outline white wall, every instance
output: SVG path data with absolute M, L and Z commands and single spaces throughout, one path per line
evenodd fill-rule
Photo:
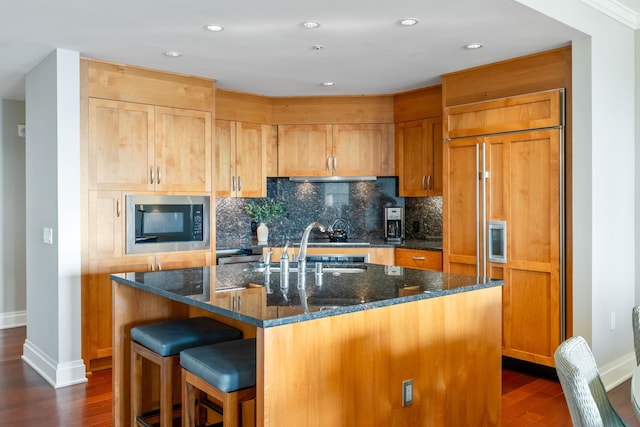
M 23 349 L 23 359 L 56 388 L 86 381 L 84 364 L 81 358 L 80 255 L 80 141 L 79 53 L 58 49 L 26 74 L 26 116 L 28 129 L 26 146 L 26 227 L 27 283 L 27 337 Z M 53 230 L 52 244 L 44 243 L 43 232 L 46 227 Z
M 17 125 L 25 123 L 25 101 L 3 100 L 0 106 L 0 196 L 3 207 L 0 211 L 0 329 L 18 326 L 26 324 L 26 286 L 25 231 L 25 138 L 18 136 Z
M 636 296 L 636 273 L 635 264 L 637 251 L 635 217 L 636 192 L 635 131 L 636 104 L 635 65 L 636 50 L 634 29 L 592 8 L 580 0 L 516 0 L 590 35 L 586 38 L 574 42 L 573 69 L 574 96 L 573 109 L 573 156 L 574 284 L 574 335 L 582 335 L 589 341 L 605 383 L 609 388 L 629 377 L 635 364 L 630 316 Z

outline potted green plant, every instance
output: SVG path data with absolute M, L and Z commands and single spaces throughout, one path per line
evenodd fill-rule
M 260 202 L 254 202 L 246 204 L 243 208 L 246 214 L 259 224 L 257 230 L 258 243 L 266 243 L 268 240 L 268 230 L 267 223 L 276 218 L 281 217 L 288 217 L 288 212 L 283 201 L 275 199 L 266 199 Z

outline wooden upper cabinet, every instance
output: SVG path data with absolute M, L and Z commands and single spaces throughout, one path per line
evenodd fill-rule
M 394 158 L 393 129 L 392 125 L 384 124 L 358 124 L 344 125 L 333 125 L 333 175 L 340 176 L 387 176 L 394 175 Z
M 332 125 L 278 125 L 278 176 L 284 177 L 295 176 L 331 176 L 331 160 L 333 140 Z
M 162 107 L 156 107 L 155 142 L 155 178 L 153 170 L 149 172 L 154 179 L 156 191 L 183 191 L 206 192 L 211 191 L 211 116 L 209 112 Z
M 354 124 L 352 125 L 278 125 L 278 175 L 283 177 L 296 176 L 361 176 L 365 175 L 386 176 L 394 174 L 393 126 L 388 124 Z
M 216 120 L 216 140 L 215 144 L 216 156 L 216 197 L 266 197 L 267 140 L 271 135 L 271 127 L 267 125 L 223 120 Z
M 101 99 L 89 98 L 89 165 L 87 169 L 89 174 L 89 188 L 95 189 L 114 190 L 126 189 L 144 191 L 154 190 L 149 178 L 149 168 L 154 166 L 154 120 L 155 110 L 153 106 L 141 104 Z
M 89 188 L 99 190 L 162 191 L 211 191 L 211 116 L 209 112 L 160 107 L 135 103 L 89 98 Z
M 396 126 L 396 142 L 397 164 L 396 169 L 399 176 L 399 195 L 405 197 L 413 197 L 436 196 L 442 195 L 443 172 L 442 168 L 443 156 L 442 120 L 440 117 L 399 123 Z

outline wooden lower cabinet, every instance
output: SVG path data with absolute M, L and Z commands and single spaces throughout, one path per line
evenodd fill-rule
M 247 288 L 236 290 L 220 290 L 212 293 L 211 297 L 212 303 L 232 311 L 252 316 L 257 318 L 261 318 L 263 312 L 266 308 L 266 290 L 264 286 L 250 284 Z
M 193 267 L 211 264 L 212 257 L 210 252 L 192 252 L 190 253 L 170 253 L 159 255 L 143 255 L 101 260 L 94 260 L 90 262 L 87 274 L 83 274 L 82 281 L 82 356 L 88 372 L 111 368 L 112 344 L 112 283 L 108 275 L 123 272 L 138 272 Z
M 400 248 L 395 248 L 395 265 L 403 267 L 428 270 L 442 271 L 442 251 L 432 250 L 420 250 Z

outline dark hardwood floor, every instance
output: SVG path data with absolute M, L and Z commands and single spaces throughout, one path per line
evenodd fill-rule
M 112 426 L 111 401 L 111 370 L 101 371 L 90 376 L 87 383 L 58 389 L 53 388 L 20 359 L 26 332 L 24 327 L 0 330 L 0 425 L 8 427 L 18 426 L 37 427 Z M 553 378 L 552 371 L 531 373 L 518 368 L 509 367 L 503 370 L 502 427 L 563 427 L 572 425 L 559 382 Z M 640 427 L 635 418 L 630 399 L 630 380 L 609 392 L 613 404 L 630 426 Z

